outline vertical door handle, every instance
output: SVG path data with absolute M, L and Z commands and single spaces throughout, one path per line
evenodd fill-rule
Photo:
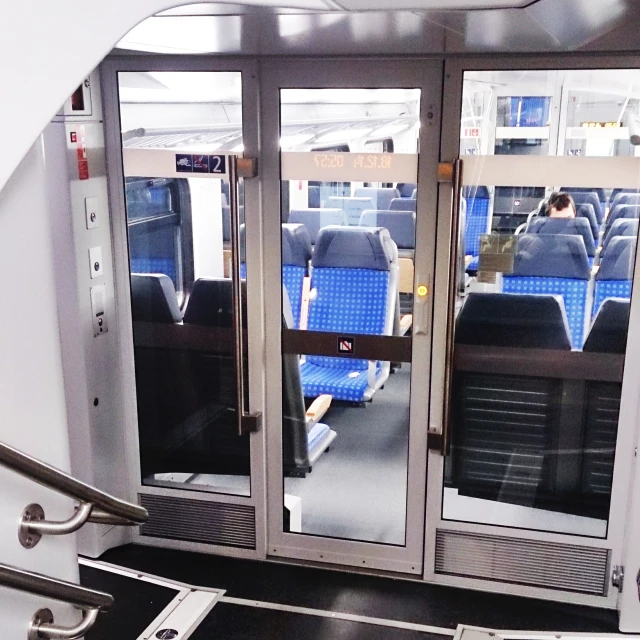
M 242 177 L 253 177 L 255 173 L 255 160 L 246 158 L 239 159 L 235 156 L 229 156 L 229 202 L 231 221 L 232 264 L 232 285 L 234 320 L 235 345 L 234 352 L 235 357 L 238 431 L 239 437 L 245 433 L 258 431 L 261 427 L 262 417 L 261 413 L 250 413 L 246 405 L 248 401 L 246 397 L 244 370 L 244 330 L 243 326 L 240 245 L 240 226 L 238 196 L 238 182 L 241 170 Z

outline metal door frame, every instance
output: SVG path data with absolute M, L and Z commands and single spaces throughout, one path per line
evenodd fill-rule
M 142 55 L 140 56 L 109 56 L 100 67 L 104 99 L 110 206 L 112 217 L 115 281 L 119 325 L 122 329 L 120 350 L 123 381 L 126 431 L 127 471 L 132 494 L 128 498 L 136 502 L 140 494 L 179 497 L 203 501 L 251 506 L 255 508 L 256 548 L 252 550 L 209 544 L 144 536 L 134 532 L 134 543 L 250 558 L 264 558 L 266 549 L 265 506 L 266 502 L 265 475 L 265 428 L 250 436 L 251 497 L 142 485 L 137 424 L 135 373 L 126 219 L 124 196 L 117 73 L 121 71 L 158 72 L 242 72 L 242 119 L 244 156 L 259 157 L 258 73 L 256 59 L 203 56 Z M 250 411 L 264 412 L 264 358 L 262 249 L 259 178 L 245 180 L 245 208 L 247 255 L 247 290 L 250 404 Z
M 610 608 L 616 608 L 619 596 L 618 591 L 610 586 L 606 596 L 595 596 L 435 573 L 436 530 L 484 533 L 522 539 L 553 542 L 588 547 L 611 549 L 610 566 L 622 564 L 628 504 L 628 490 L 635 466 L 634 452 L 638 439 L 637 427 L 640 410 L 640 333 L 629 330 L 626 354 L 609 523 L 606 539 L 596 538 L 447 520 L 441 519 L 444 482 L 444 459 L 438 451 L 429 450 L 428 461 L 425 566 L 424 580 L 432 583 Z M 446 60 L 444 90 L 441 160 L 452 163 L 459 155 L 463 77 L 464 71 L 487 70 L 551 70 L 640 68 L 640 59 L 636 56 L 536 56 L 525 54 L 507 58 L 494 56 L 454 58 Z M 443 184 L 440 188 L 438 216 L 438 242 L 436 262 L 436 287 L 434 291 L 433 355 L 431 385 L 430 425 L 437 431 L 442 430 L 443 418 L 447 322 L 447 295 L 452 222 L 451 185 Z M 634 294 L 631 304 L 630 328 L 640 321 L 640 295 Z M 640 282 L 640 261 L 637 254 L 633 281 Z
M 429 388 L 431 340 L 430 333 L 413 337 L 411 388 L 409 457 L 407 495 L 406 547 L 402 547 L 309 535 L 283 532 L 283 485 L 281 435 L 282 414 L 281 269 L 280 246 L 280 112 L 279 89 L 289 88 L 421 88 L 421 100 L 418 181 L 420 188 L 418 200 L 414 283 L 426 284 L 432 290 L 434 273 L 436 204 L 437 194 L 435 179 L 439 154 L 442 59 L 350 59 L 310 60 L 275 59 L 261 62 L 261 113 L 262 135 L 263 235 L 266 249 L 264 269 L 269 295 L 265 300 L 267 388 L 266 421 L 267 425 L 268 539 L 267 556 L 412 574 L 422 576 L 424 529 L 428 394 L 418 392 Z M 429 300 L 424 324 L 430 328 L 432 307 Z

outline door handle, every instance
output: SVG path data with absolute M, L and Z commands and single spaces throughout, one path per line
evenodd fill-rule
M 245 158 L 240 159 L 236 156 L 229 156 L 229 202 L 231 222 L 232 262 L 232 285 L 235 343 L 234 353 L 235 359 L 238 426 L 238 435 L 241 436 L 246 433 L 257 432 L 261 427 L 262 417 L 261 413 L 250 413 L 246 406 L 248 402 L 246 395 L 244 371 L 244 352 L 241 273 L 240 246 L 240 228 L 238 194 L 238 177 L 254 177 L 256 173 L 256 164 L 255 159 Z
M 449 282 L 447 312 L 444 388 L 442 426 L 440 434 L 429 432 L 428 443 L 430 449 L 439 449 L 442 456 L 449 456 L 451 441 L 451 418 L 453 371 L 453 356 L 455 336 L 455 307 L 458 285 L 458 272 L 459 224 L 463 177 L 463 160 L 459 158 L 450 163 L 441 163 L 438 172 L 438 182 L 451 182 L 452 188 L 451 221 L 451 235 L 449 251 Z

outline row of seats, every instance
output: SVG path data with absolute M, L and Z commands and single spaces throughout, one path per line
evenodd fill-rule
M 582 237 L 569 235 L 546 235 L 526 234 L 519 237 L 513 272 L 503 276 L 502 290 L 506 293 L 527 294 L 547 294 L 560 295 L 564 302 L 572 337 L 572 346 L 577 349 L 582 349 L 584 330 L 607 297 L 630 298 L 635 255 L 636 239 L 632 237 L 617 237 L 612 239 L 594 278 Z
M 361 212 L 355 225 L 350 224 L 343 209 L 337 208 L 319 208 L 317 209 L 296 209 L 291 211 L 289 215 L 289 223 L 303 224 L 308 231 L 312 244 L 315 245 L 320 230 L 328 226 L 359 226 L 363 227 L 380 226 L 387 228 L 398 248 L 411 251 L 415 246 L 415 223 L 416 217 L 415 212 L 402 210 L 384 210 L 366 209 Z

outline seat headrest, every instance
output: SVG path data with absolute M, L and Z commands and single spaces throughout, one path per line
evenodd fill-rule
M 640 211 L 640 205 L 634 204 L 619 204 L 612 208 L 610 212 L 610 216 L 616 219 L 621 218 L 638 218 Z
M 533 217 L 526 230 L 526 233 L 539 234 L 553 234 L 580 235 L 584 242 L 586 251 L 588 256 L 595 256 L 595 246 L 589 222 L 586 218 L 565 218 Z
M 609 232 L 606 236 L 603 243 L 602 253 L 604 253 L 613 239 L 619 236 L 628 236 L 637 237 L 640 222 L 638 219 L 620 218 L 613 222 Z
M 489 189 L 485 186 L 467 186 L 463 188 L 463 197 L 467 199 L 490 199 Z
M 585 217 L 595 216 L 595 211 L 593 203 L 589 202 L 585 202 L 581 203 L 576 203 L 576 211 L 577 215 L 581 215 Z
M 390 201 L 389 208 L 390 211 L 409 211 L 416 212 L 417 201 L 409 198 L 395 198 Z
M 313 268 L 355 268 L 385 271 L 389 271 L 391 264 L 397 262 L 397 248 L 386 229 L 381 228 L 347 227 L 329 226 L 322 229 L 318 235 L 312 262 Z
M 510 347 L 571 350 L 570 331 L 563 301 L 561 296 L 549 295 L 524 295 L 497 293 L 469 293 L 457 319 L 455 338 L 457 344 Z
M 617 194 L 613 200 L 612 204 L 612 208 L 618 205 L 627 204 L 640 204 L 640 193 L 626 193 L 622 192 Z
M 233 327 L 233 300 L 232 281 L 228 279 L 200 278 L 194 282 L 183 320 L 185 324 L 195 324 L 204 326 L 229 328 Z M 246 326 L 246 284 L 243 280 L 243 319 L 244 326 Z
M 417 183 L 399 183 L 395 186 L 400 194 L 401 198 L 410 198 L 413 192 L 417 187 Z
M 599 202 L 605 202 L 607 199 L 603 188 L 584 188 L 562 187 L 561 191 L 567 192 L 574 196 L 574 194 L 593 194 Z
M 182 315 L 178 305 L 176 292 L 172 280 L 164 274 L 141 274 L 131 273 L 132 314 L 133 321 L 164 323 L 174 323 L 182 321 Z
M 392 239 L 396 244 L 399 249 L 415 249 L 415 221 L 416 217 L 414 211 L 402 211 L 398 210 L 390 211 L 376 211 L 372 210 L 363 212 L 360 218 L 359 225 L 362 227 L 382 227 L 387 229 Z
M 312 254 L 311 242 L 309 233 L 303 224 L 282 224 L 282 264 L 299 266 L 307 268 Z
M 298 209 L 290 211 L 288 223 L 299 223 L 304 225 L 307 229 L 312 245 L 316 242 L 318 233 L 321 228 L 331 225 L 340 225 L 345 224 L 345 212 L 340 208 L 310 208 L 306 209 Z
M 372 198 L 374 208 L 388 210 L 390 201 L 395 198 L 399 198 L 401 193 L 395 188 L 360 187 L 355 189 L 353 196 L 356 197 L 361 197 Z
M 630 304 L 629 300 L 617 298 L 606 298 L 599 309 L 583 347 L 583 351 L 614 353 L 625 353 L 626 347 L 630 310 Z
M 607 247 L 606 253 L 602 256 L 602 262 L 596 276 L 596 280 L 632 280 L 636 248 L 636 238 L 627 236 L 616 236 L 611 239 Z
M 518 236 L 518 245 L 514 263 L 513 276 L 527 276 L 571 278 L 588 280 L 590 276 L 590 268 L 583 237 L 574 235 L 525 234 Z

